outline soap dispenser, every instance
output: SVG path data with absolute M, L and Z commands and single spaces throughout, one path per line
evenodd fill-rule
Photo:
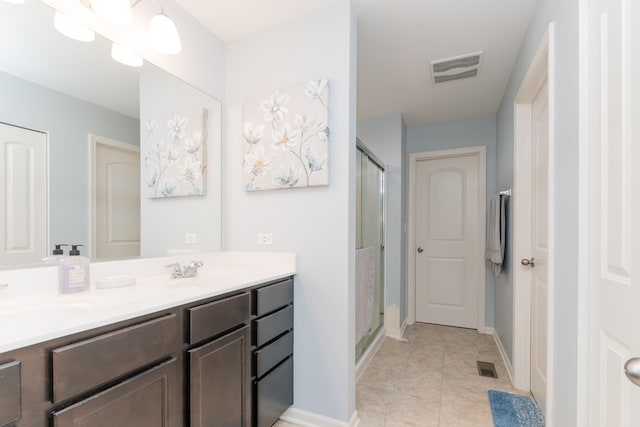
M 52 253 L 52 255 L 47 257 L 43 258 L 43 262 L 47 264 L 53 265 L 57 265 L 59 264 L 61 260 L 65 258 L 63 250 L 61 247 L 64 246 L 69 246 L 66 244 L 55 244 L 55 247 Z
M 84 245 L 71 245 L 70 256 L 62 259 L 59 264 L 60 274 L 59 280 L 60 292 L 64 293 L 77 292 L 88 290 L 90 287 L 89 264 L 89 258 L 80 255 L 78 247 Z

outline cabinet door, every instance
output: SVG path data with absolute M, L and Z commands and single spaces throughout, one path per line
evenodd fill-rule
M 52 413 L 53 427 L 82 427 L 89 426 L 112 427 L 177 427 L 181 425 L 177 412 L 177 404 L 179 389 L 177 381 L 177 362 L 174 358 L 110 388 L 69 407 Z
M 0 426 L 5 426 L 10 424 L 19 420 L 21 415 L 21 363 L 18 361 L 13 361 L 0 365 Z
M 190 350 L 190 426 L 195 427 L 250 427 L 250 377 L 248 372 L 250 352 L 250 327 L 246 326 L 238 330 L 202 346 Z

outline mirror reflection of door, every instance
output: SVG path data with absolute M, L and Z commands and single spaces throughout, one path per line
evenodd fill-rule
M 99 136 L 92 135 L 91 140 L 94 156 L 94 175 L 93 184 L 94 206 L 93 213 L 94 217 L 92 234 L 93 238 L 93 259 L 107 259 L 131 257 L 140 255 L 140 151 L 139 147 Z
M 47 254 L 47 221 L 48 215 L 47 192 L 47 134 L 0 122 L 0 266 L 8 266 L 39 263 Z

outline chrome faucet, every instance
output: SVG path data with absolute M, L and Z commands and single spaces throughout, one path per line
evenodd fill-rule
M 189 265 L 184 267 L 182 277 L 186 278 L 191 277 L 197 276 L 198 272 L 198 268 L 203 266 L 203 262 L 201 261 L 192 261 Z
M 203 261 L 192 261 L 189 265 L 182 267 L 179 263 L 175 263 L 167 265 L 167 267 L 171 267 L 172 269 L 171 277 L 174 279 L 194 277 L 198 275 L 198 268 L 203 266 Z

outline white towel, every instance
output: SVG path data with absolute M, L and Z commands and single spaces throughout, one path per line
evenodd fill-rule
M 375 270 L 374 247 L 368 247 L 356 250 L 356 336 L 356 344 L 366 335 L 370 328 L 373 319 L 375 307 L 374 308 L 375 292 Z
M 491 200 L 490 205 L 490 210 L 488 219 L 487 236 L 485 256 L 491 263 L 493 268 L 494 274 L 497 278 L 501 273 L 504 260 L 505 242 L 505 196 L 498 195 Z

